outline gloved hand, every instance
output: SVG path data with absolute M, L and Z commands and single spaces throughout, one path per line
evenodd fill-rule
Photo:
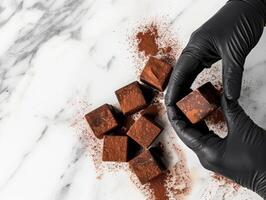
M 228 100 L 223 94 L 222 101 L 222 107 L 229 130 L 228 135 L 225 139 L 220 138 L 211 131 L 204 129 L 203 125 L 197 124 L 199 125 L 190 126 L 176 115 L 175 111 L 171 109 L 168 110 L 171 122 L 182 141 L 196 153 L 202 165 L 207 169 L 225 176 L 233 180 L 239 184 L 252 190 L 259 194 L 265 199 L 266 197 L 266 157 L 264 153 L 266 152 L 266 131 L 255 124 L 246 114 L 236 101 Z
M 237 101 L 240 95 L 243 67 L 246 57 L 251 50 L 257 43 L 262 33 L 266 17 L 266 7 L 262 0 L 231 0 L 223 8 L 201 27 L 193 33 L 188 44 L 182 53 L 174 69 L 170 79 L 165 99 L 168 117 L 173 127 L 183 142 L 196 153 L 200 161 L 204 167 L 212 171 L 219 173 L 256 192 L 266 199 L 266 156 L 263 155 L 266 150 L 266 135 L 264 130 L 256 125 L 245 113 L 239 105 Z M 221 139 L 206 127 L 205 123 L 191 124 L 176 106 L 176 102 L 181 99 L 184 95 L 190 91 L 190 86 L 198 74 L 206 67 L 210 67 L 212 64 L 222 58 L 223 70 L 223 84 L 224 92 L 222 100 L 222 106 L 229 129 L 228 135 L 225 139 Z
M 252 49 L 258 42 L 262 34 L 266 19 L 266 3 L 262 3 L 262 0 L 232 0 L 227 2 L 225 6 L 220 9 L 215 15 L 193 33 L 192 34 L 189 42 L 182 54 L 190 55 L 201 63 L 197 69 L 186 65 L 186 73 L 193 73 L 196 69 L 199 73 L 204 67 L 210 67 L 215 62 L 222 59 L 223 71 L 223 85 L 226 96 L 230 99 L 238 99 L 240 92 L 243 68 L 246 57 Z M 178 76 L 177 71 L 175 76 Z

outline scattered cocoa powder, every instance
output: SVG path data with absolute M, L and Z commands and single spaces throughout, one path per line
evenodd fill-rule
M 79 136 L 80 140 L 84 145 L 87 149 L 87 155 L 92 161 L 94 165 L 96 171 L 95 171 L 98 179 L 102 179 L 101 178 L 104 173 L 111 172 L 116 172 L 121 170 L 125 170 L 128 168 L 126 163 L 119 163 L 115 164 L 107 162 L 103 162 L 102 159 L 103 140 L 100 140 L 97 138 L 95 136 L 84 118 L 85 114 L 92 110 L 91 105 L 86 103 L 84 100 L 78 100 L 72 104 L 76 106 L 75 107 L 76 112 L 74 113 L 73 122 L 70 126 L 76 129 Z
M 190 194 L 192 186 L 192 182 L 191 178 L 190 173 L 186 164 L 186 158 L 183 151 L 179 145 L 176 143 L 177 139 L 176 139 L 172 141 L 169 140 L 168 144 L 167 144 L 169 149 L 173 150 L 174 155 L 178 158 L 178 160 L 173 166 L 169 168 L 166 181 L 167 195 L 169 199 L 177 199 L 182 200 L 186 198 L 188 194 Z M 170 133 L 175 134 L 175 131 Z M 171 135 L 171 137 L 169 139 L 173 137 Z
M 186 160 L 183 151 L 177 143 L 175 131 L 168 132 L 167 137 L 163 137 L 160 141 L 158 145 L 163 149 L 163 155 L 165 162 L 169 164 L 168 169 L 165 173 L 152 180 L 147 184 L 141 185 L 134 173 L 131 173 L 131 179 L 136 186 L 144 193 L 146 194 L 148 200 L 164 200 L 177 199 L 182 200 L 186 198 L 191 191 L 191 182 L 192 182 L 188 168 L 186 165 Z M 170 164 L 173 160 L 175 160 L 174 163 Z M 177 160 L 174 159 L 177 158 Z
M 165 186 L 167 178 L 167 174 L 165 173 L 161 175 L 150 181 L 150 187 L 153 192 L 153 194 L 155 198 L 155 200 L 167 200 L 169 199 L 167 195 L 166 187 Z
M 152 24 L 151 23 L 150 27 L 146 27 L 147 29 L 142 32 L 138 32 L 136 36 L 136 38 L 138 41 L 138 49 L 139 51 L 144 53 L 145 56 L 154 56 L 158 54 L 159 52 L 159 48 L 157 43 L 158 35 L 158 31 L 156 25 Z
M 184 199 L 189 193 L 191 189 L 191 181 L 190 174 L 186 165 L 186 161 L 181 148 L 177 145 L 177 140 L 172 138 L 177 136 L 173 131 L 167 133 L 171 135 L 170 139 L 168 136 L 164 137 L 160 143 L 160 145 L 165 152 L 164 158 L 165 157 L 171 161 L 173 157 L 178 157 L 178 161 L 174 164 L 170 166 L 168 170 L 165 173 L 151 181 L 150 183 L 143 185 L 141 184 L 135 174 L 131 170 L 128 166 L 128 163 L 110 163 L 102 162 L 102 140 L 97 139 L 89 128 L 84 118 L 84 114 L 92 110 L 92 106 L 81 100 L 74 104 L 77 109 L 72 126 L 76 129 L 80 137 L 82 143 L 86 146 L 87 150 L 87 154 L 93 162 L 96 170 L 97 177 L 101 179 L 102 175 L 106 173 L 123 171 L 129 173 L 133 183 L 139 188 L 142 193 L 146 196 L 147 200 L 155 200 Z M 162 108 L 162 105 L 159 106 L 160 97 L 156 97 L 159 99 L 154 100 L 158 105 L 158 106 Z
M 161 200 L 178 199 L 183 200 L 191 192 L 191 180 L 190 173 L 186 164 L 186 160 L 183 151 L 177 142 L 176 134 L 172 129 L 168 129 L 170 126 L 169 122 L 164 119 L 165 115 L 165 109 L 163 101 L 163 93 L 159 92 L 153 99 L 151 105 L 153 106 L 149 113 L 154 113 L 158 112 L 158 118 L 164 122 L 163 126 L 168 128 L 161 135 L 158 139 L 165 150 L 165 158 L 169 160 L 168 169 L 165 173 L 154 179 L 150 183 L 143 185 L 141 184 L 136 176 L 129 168 L 127 163 L 105 163 L 101 161 L 102 153 L 102 140 L 98 140 L 91 131 L 83 118 L 84 115 L 91 110 L 90 105 L 88 105 L 83 101 L 79 101 L 78 108 L 78 113 L 75 113 L 75 121 L 73 125 L 77 130 L 83 143 L 88 149 L 87 153 L 95 165 L 96 173 L 100 179 L 104 173 L 115 172 L 122 170 L 130 174 L 131 180 L 146 197 L 147 200 Z M 173 65 L 178 57 L 181 51 L 177 38 L 177 34 L 172 31 L 166 19 L 154 19 L 152 20 L 146 20 L 142 23 L 139 23 L 129 37 L 130 51 L 132 53 L 133 61 L 139 75 L 149 57 L 154 56 L 167 62 Z M 133 115 L 131 119 L 135 120 L 142 114 L 140 112 Z M 179 158 L 173 162 L 173 157 Z M 129 124 L 132 122 L 129 119 Z
M 131 53 L 133 63 L 137 70 L 136 70 L 138 77 L 146 62 L 150 56 L 154 56 L 162 60 L 167 62 L 172 65 L 174 65 L 180 53 L 180 45 L 178 41 L 177 35 L 171 28 L 169 20 L 162 18 L 155 19 L 149 20 L 146 19 L 141 22 L 135 27 L 133 31 L 130 32 L 128 38 L 129 46 L 129 50 Z
M 216 181 L 217 181 L 224 184 L 229 185 L 236 191 L 238 191 L 240 189 L 240 185 L 233 181 L 219 174 L 215 173 L 211 175 L 215 182 Z

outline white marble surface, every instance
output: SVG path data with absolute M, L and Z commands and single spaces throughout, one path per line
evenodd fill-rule
M 167 15 L 173 22 L 172 26 L 179 35 L 181 41 L 184 47 L 191 33 L 219 9 L 227 1 L 199 0 L 96 0 L 0 0 L 0 7 L 0 162 L 0 200 L 114 200 L 125 199 L 140 200 L 145 198 L 131 182 L 126 174 L 105 175 L 101 181 L 96 179 L 95 171 L 91 161 L 86 155 L 86 150 L 80 142 L 75 129 L 71 127 L 73 114 L 77 108 L 71 103 L 79 99 L 85 100 L 91 107 L 95 107 L 105 102 L 115 103 L 114 90 L 136 79 L 135 70 L 131 65 L 127 49 L 126 36 L 127 32 L 136 22 L 144 17 L 150 17 Z M 265 92 L 266 85 L 265 72 L 266 32 L 260 42 L 248 58 L 246 63 L 245 78 L 246 82 L 242 93 L 241 102 L 253 119 L 266 129 L 266 99 Z M 188 158 L 188 164 L 191 169 L 198 169 L 200 174 L 194 183 L 193 191 L 188 199 L 199 199 L 199 195 L 203 195 L 210 186 L 208 180 L 209 174 L 201 166 L 193 153 L 181 144 Z M 242 194 L 236 194 L 235 199 L 261 199 L 252 193 L 246 192 Z

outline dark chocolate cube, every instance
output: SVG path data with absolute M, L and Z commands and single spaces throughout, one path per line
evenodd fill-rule
M 127 133 L 128 136 L 130 137 L 142 146 L 146 148 L 148 148 L 161 132 L 162 129 L 156 124 L 147 118 L 143 116 L 142 116 L 132 125 Z
M 141 115 L 149 118 L 150 119 L 155 119 L 159 114 L 162 108 L 162 105 L 158 103 L 154 103 L 152 104 L 151 104 L 140 112 Z
M 104 139 L 103 151 L 102 158 L 103 161 L 124 162 L 128 161 L 127 160 L 128 150 L 128 137 L 126 136 L 105 136 Z
M 113 130 L 111 134 L 114 135 L 126 135 L 126 134 L 130 127 L 134 124 L 135 120 L 134 121 L 133 115 L 126 116 L 124 115 L 120 115 L 120 117 L 119 115 L 117 119 L 119 122 L 119 127 Z
M 144 184 L 148 182 L 162 173 L 164 169 L 157 161 L 156 159 L 149 150 L 146 150 L 136 157 L 130 161 L 129 160 L 129 164 L 132 169 L 137 176 L 141 183 L 142 184 Z
M 169 64 L 165 62 L 154 57 L 150 57 L 141 74 L 140 79 L 143 82 L 151 86 L 160 91 L 164 91 L 165 88 L 169 79 L 172 70 L 172 66 Z
M 190 121 L 190 122 L 194 124 L 202 120 L 206 117 L 216 109 L 218 108 L 219 104 L 219 93 L 215 87 L 209 82 L 207 82 L 196 90 L 190 93 L 182 99 L 176 103 L 178 107 L 186 116 Z
M 108 105 L 109 104 L 105 104 L 85 115 L 85 118 L 90 126 L 96 137 L 100 139 L 103 138 L 104 135 L 117 127 L 118 127 L 118 123 L 113 114 L 113 110 L 112 106 Z
M 136 81 L 132 83 L 123 87 L 115 92 L 115 93 L 120 104 L 121 109 L 124 115 L 129 115 L 139 111 L 148 105 L 143 95 L 140 85 L 137 81 Z

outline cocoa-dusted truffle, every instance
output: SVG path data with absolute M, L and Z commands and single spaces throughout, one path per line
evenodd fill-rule
M 161 132 L 162 129 L 156 124 L 144 116 L 142 116 L 132 125 L 127 133 L 128 136 L 130 137 L 142 146 L 146 148 L 148 148 L 151 144 Z
M 189 120 L 194 124 L 202 120 L 206 117 L 217 108 L 218 108 L 219 104 L 219 93 L 215 87 L 209 82 L 207 82 L 196 90 L 190 93 L 182 99 L 176 104 L 180 110 L 184 113 Z
M 142 72 L 140 76 L 140 80 L 145 83 L 151 86 L 160 91 L 163 91 L 165 88 L 169 79 L 172 70 L 172 66 L 169 64 L 165 62 L 154 57 L 150 57 Z
M 121 109 L 124 115 L 129 115 L 139 111 L 148 105 L 143 95 L 140 85 L 137 81 L 136 81 L 132 83 L 123 87 L 115 92 L 115 93 L 120 104 Z
M 144 116 L 148 117 L 149 119 L 153 119 L 157 117 L 162 109 L 162 105 L 159 103 L 155 103 L 151 104 L 140 112 L 141 115 Z
M 113 114 L 113 108 L 111 105 L 105 104 L 85 115 L 85 118 L 87 121 L 96 137 L 100 139 L 103 138 L 103 134 L 104 135 L 110 131 L 118 127 L 118 123 Z
M 144 184 L 148 182 L 159 175 L 163 172 L 164 168 L 165 167 L 161 166 L 159 162 L 157 162 L 157 158 L 154 157 L 150 151 L 151 150 L 146 150 L 136 157 L 130 161 L 129 160 L 129 164 L 132 169 L 137 176 L 141 183 L 142 184 Z
M 128 149 L 128 137 L 126 136 L 104 136 L 104 141 L 102 159 L 104 161 L 125 162 L 127 161 Z

